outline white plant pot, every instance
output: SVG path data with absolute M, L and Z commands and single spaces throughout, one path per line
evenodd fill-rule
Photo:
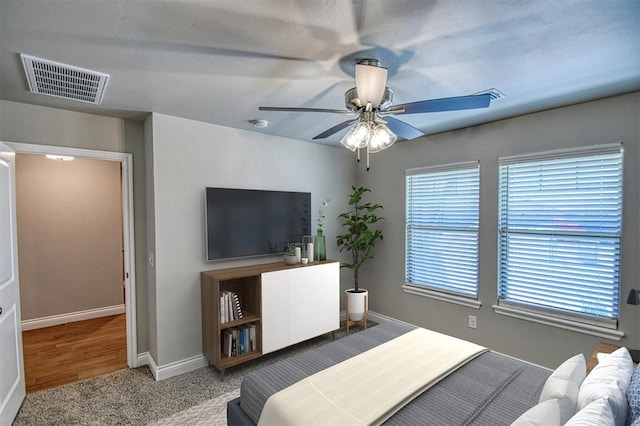
M 288 256 L 289 255 L 285 255 L 283 256 L 285 264 L 290 265 L 292 265 L 298 263 L 298 259 L 296 255 Z
M 364 289 L 358 289 L 362 292 L 355 293 L 353 288 L 345 291 L 347 297 L 348 309 L 347 315 L 349 320 L 355 321 L 359 321 L 363 318 L 365 313 L 368 309 L 368 290 Z

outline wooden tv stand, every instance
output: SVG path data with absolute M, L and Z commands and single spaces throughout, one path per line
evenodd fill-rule
M 340 287 L 339 262 L 330 260 L 305 264 L 287 265 L 281 262 L 206 271 L 201 272 L 202 334 L 203 352 L 209 363 L 214 365 L 220 372 L 223 381 L 225 369 L 259 357 L 265 354 L 326 333 L 339 329 L 339 302 Z M 231 356 L 224 352 L 224 337 L 228 330 L 245 329 L 255 327 L 256 343 L 254 350 Z M 221 323 L 220 291 L 229 291 L 238 295 L 244 318 Z

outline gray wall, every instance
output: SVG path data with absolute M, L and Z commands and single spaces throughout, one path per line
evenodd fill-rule
M 146 306 L 147 297 L 145 256 L 146 252 L 146 231 L 143 225 L 145 216 L 144 144 L 142 126 L 142 122 L 133 121 L 31 105 L 0 100 L 0 141 L 23 143 L 133 153 L 134 204 L 136 259 L 136 298 L 137 348 L 140 353 L 148 351 L 147 311 Z
M 154 135 L 153 130 L 153 114 L 144 121 L 145 173 L 146 184 L 145 203 L 146 207 L 145 226 L 146 233 L 145 258 L 145 262 L 147 281 L 147 287 L 146 304 L 148 315 L 148 335 L 149 351 L 152 357 L 157 363 L 158 357 L 158 343 L 157 304 L 155 255 L 156 237 L 155 214 L 154 197 L 155 199 L 154 158 L 153 151 L 154 143 L 153 139 Z
M 157 352 L 154 357 L 159 367 L 202 354 L 200 304 L 200 271 L 263 262 L 283 261 L 281 256 L 251 259 L 211 262 L 205 262 L 204 193 L 207 186 L 311 192 L 312 216 L 314 231 L 320 203 L 327 197 L 336 200 L 348 193 L 355 176 L 351 158 L 344 150 L 220 126 L 154 113 L 152 117 L 153 145 L 153 174 L 153 211 L 149 223 L 153 223 L 155 238 L 155 282 L 148 281 L 156 299 L 149 304 L 155 304 L 156 324 Z M 327 210 L 327 217 L 338 215 L 335 202 Z M 327 235 L 336 235 L 336 224 L 332 223 L 326 229 Z M 327 250 L 328 257 L 336 257 L 335 241 Z
M 640 308 L 624 304 L 629 289 L 640 287 L 638 283 L 640 257 L 639 244 L 639 150 L 640 94 L 627 95 L 524 116 L 401 143 L 373 156 L 372 170 L 368 173 L 363 171 L 358 175 L 358 182 L 372 189 L 372 200 L 384 205 L 384 239 L 375 250 L 375 259 L 364 267 L 361 283 L 370 290 L 370 309 L 382 314 L 479 343 L 498 351 L 550 367 L 556 366 L 570 355 L 581 352 L 589 356 L 597 343 L 603 339 L 495 314 L 491 305 L 496 303 L 497 261 L 497 161 L 499 157 L 565 148 L 622 142 L 624 146 L 624 184 L 622 256 L 622 286 L 620 306 L 620 328 L 628 336 L 618 343 L 633 348 L 640 348 Z M 404 171 L 410 168 L 460 162 L 480 159 L 480 243 L 479 300 L 483 303 L 479 310 L 403 293 L 401 286 L 404 282 Z M 478 328 L 474 330 L 467 327 L 468 314 L 478 316 Z
M 204 192 L 206 186 L 312 192 L 312 216 L 314 233 L 320 203 L 327 197 L 332 199 L 326 213 L 327 218 L 334 218 L 346 203 L 346 197 L 355 178 L 352 154 L 346 150 L 240 130 L 154 113 L 146 126 L 152 128 L 152 155 L 147 155 L 148 161 L 153 161 L 153 204 L 155 211 L 148 211 L 155 238 L 155 274 L 149 273 L 150 297 L 154 297 L 156 326 L 150 333 L 157 333 L 157 352 L 152 350 L 156 363 L 161 366 L 201 354 L 200 271 L 260 262 L 282 261 L 282 256 L 231 261 L 205 262 Z M 328 221 L 325 229 L 328 236 L 328 257 L 335 259 L 338 255 L 335 240 L 337 221 Z

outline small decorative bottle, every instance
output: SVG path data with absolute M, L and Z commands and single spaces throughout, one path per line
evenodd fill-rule
M 326 260 L 326 248 L 325 237 L 322 229 L 318 229 L 315 238 L 314 250 L 315 252 L 315 261 L 321 261 Z
M 317 234 L 315 237 L 315 261 L 321 261 L 326 260 L 326 244 L 325 237 L 323 231 L 324 222 L 325 218 L 325 210 L 328 206 L 329 198 L 326 198 L 321 204 L 319 208 L 318 215 L 318 219 Z

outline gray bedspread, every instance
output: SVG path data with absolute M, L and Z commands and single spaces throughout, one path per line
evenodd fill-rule
M 529 408 L 536 404 L 545 381 L 550 371 L 489 351 L 468 363 L 419 396 L 389 419 L 385 424 L 392 425 L 508 425 Z M 391 322 L 384 323 L 317 348 L 291 357 L 247 375 L 242 384 L 240 405 L 242 409 L 254 423 L 258 422 L 262 408 L 271 395 L 306 377 L 412 330 L 412 326 Z

